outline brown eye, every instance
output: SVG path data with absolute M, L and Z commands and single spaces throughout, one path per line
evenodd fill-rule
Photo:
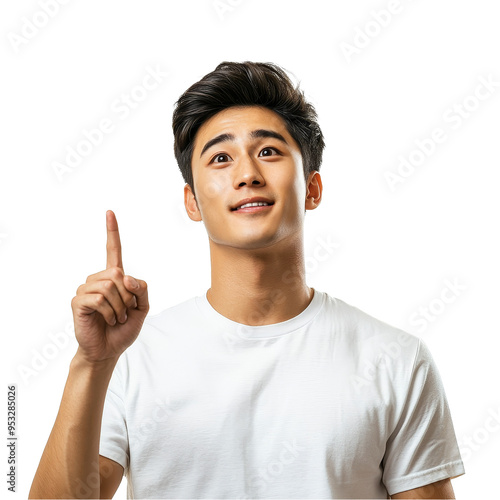
M 275 154 L 279 154 L 279 153 L 275 148 L 269 147 L 267 147 L 262 150 L 261 151 L 261 156 L 273 156 L 273 151 Z
M 230 160 L 227 159 L 230 159 L 229 155 L 225 154 L 218 154 L 209 162 L 212 163 L 223 163 Z

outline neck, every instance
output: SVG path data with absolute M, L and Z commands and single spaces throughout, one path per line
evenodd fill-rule
M 303 243 L 302 238 L 291 245 L 285 241 L 274 244 L 269 247 L 251 250 L 219 245 L 210 240 L 211 276 L 211 287 L 207 293 L 207 299 L 214 309 L 224 316 L 238 323 L 253 326 L 272 324 L 285 321 L 298 315 L 310 304 L 314 291 L 306 285 Z

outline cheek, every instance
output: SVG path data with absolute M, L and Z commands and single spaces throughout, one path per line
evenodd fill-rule
M 302 205 L 306 194 L 305 183 L 302 176 L 297 175 L 287 183 L 286 190 L 290 195 L 290 201 L 296 204 Z
M 197 195 L 197 199 L 201 200 L 206 199 L 210 200 L 218 196 L 222 193 L 223 188 L 223 184 L 220 178 L 216 176 L 205 173 L 202 174 L 196 173 L 199 174 L 194 177 L 195 190 Z
M 203 207 L 212 205 L 219 200 L 223 202 L 225 193 L 227 193 L 226 181 L 223 176 L 204 176 L 196 179 L 195 184 L 196 197 L 200 211 L 203 215 Z
M 305 184 L 301 178 L 295 178 L 295 180 L 292 179 L 284 185 L 285 201 L 284 205 L 287 215 L 287 219 L 295 221 L 297 217 L 301 218 L 302 214 L 305 209 L 305 194 L 306 196 Z
M 303 170 L 302 169 L 299 171 L 297 171 L 295 178 L 294 186 L 294 190 L 299 200 L 301 200 L 301 205 L 304 200 L 305 202 L 306 192 L 306 182 L 305 182 Z
M 215 198 L 220 197 L 223 192 L 223 187 L 220 183 L 215 180 L 211 179 L 206 181 L 202 183 L 201 188 L 198 186 L 197 191 L 200 200 L 212 200 Z

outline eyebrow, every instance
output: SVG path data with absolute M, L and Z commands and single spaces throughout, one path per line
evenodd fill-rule
M 251 131 L 249 135 L 252 139 L 259 138 L 274 138 L 282 142 L 288 146 L 288 143 L 283 136 L 279 133 L 272 130 L 264 129 L 258 129 Z M 210 148 L 215 145 L 223 142 L 234 141 L 236 137 L 232 134 L 228 133 L 223 133 L 213 138 L 206 143 L 201 152 L 200 159 L 206 151 Z

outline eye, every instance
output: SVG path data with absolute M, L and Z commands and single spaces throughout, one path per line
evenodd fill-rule
M 275 156 L 271 153 L 274 152 L 276 156 L 281 154 L 276 148 L 272 147 L 267 147 L 263 149 L 262 149 L 258 156 Z
M 229 155 L 222 153 L 224 154 L 218 154 L 211 159 L 209 163 L 224 163 L 232 159 L 231 158 Z

